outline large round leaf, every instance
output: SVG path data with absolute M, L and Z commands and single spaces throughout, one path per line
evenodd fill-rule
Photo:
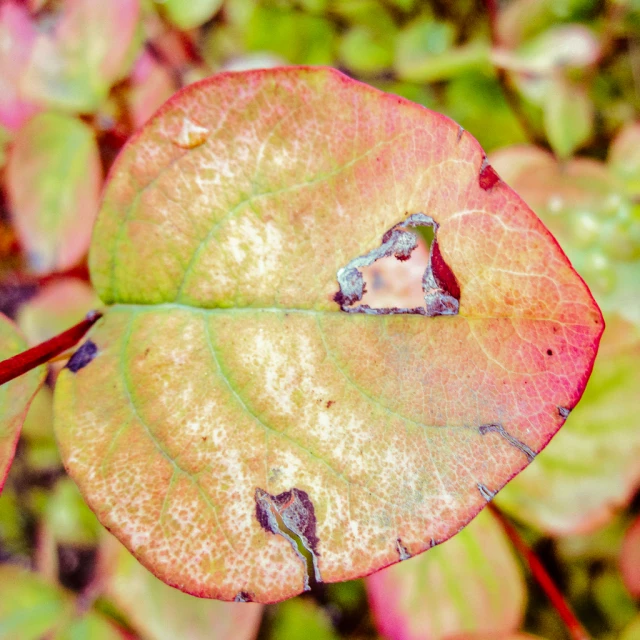
M 424 550 L 458 532 L 508 480 L 525 467 L 555 433 L 579 399 L 591 368 L 604 322 L 588 290 L 542 223 L 489 167 L 477 142 L 448 118 L 353 81 L 332 70 L 302 68 L 222 74 L 184 89 L 163 108 L 124 149 L 111 174 L 89 259 L 94 286 L 109 308 L 60 376 L 56 391 L 56 427 L 65 463 L 99 518 L 156 576 L 188 592 L 210 597 L 271 602 L 297 594 L 317 580 L 332 582 L 361 576 Z M 423 281 L 424 307 L 374 310 L 358 302 L 363 290 L 359 268 L 388 253 L 406 260 L 416 241 L 408 226 L 430 224 L 437 232 Z

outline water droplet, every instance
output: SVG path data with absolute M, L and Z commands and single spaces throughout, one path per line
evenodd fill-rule
M 208 129 L 197 124 L 188 118 L 184 117 L 182 121 L 182 126 L 180 132 L 174 139 L 174 143 L 183 148 L 190 149 L 200 146 L 205 142 L 209 134 L 209 129 Z

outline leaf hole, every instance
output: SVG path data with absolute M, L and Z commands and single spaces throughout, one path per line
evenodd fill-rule
M 395 225 L 384 234 L 379 247 L 353 260 L 338 272 L 337 279 L 340 288 L 334 299 L 346 313 L 363 313 L 372 315 L 415 314 L 431 317 L 441 315 L 457 315 L 459 307 L 460 289 L 457 280 L 441 254 L 437 239 L 438 225 L 431 217 L 421 213 L 411 214 L 405 221 Z

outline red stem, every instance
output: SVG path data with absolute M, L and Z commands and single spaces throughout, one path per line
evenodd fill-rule
M 526 560 L 532 574 L 540 586 L 544 590 L 550 601 L 566 625 L 572 640 L 590 640 L 590 637 L 575 615 L 537 555 L 524 540 L 514 526 L 494 504 L 490 502 L 489 507 L 493 514 L 500 522 L 505 532 L 522 557 Z
M 48 361 L 72 347 L 80 340 L 102 315 L 99 311 L 90 311 L 82 321 L 60 334 L 26 351 L 0 362 L 0 385 L 9 381 Z

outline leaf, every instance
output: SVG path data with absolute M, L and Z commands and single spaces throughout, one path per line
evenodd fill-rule
M 500 525 L 489 511 L 485 510 L 455 537 L 427 553 L 374 574 L 366 580 L 371 606 L 377 627 L 382 636 L 391 640 L 442 640 L 454 637 L 475 638 L 476 634 L 494 638 L 501 637 L 517 630 L 523 617 L 526 593 L 524 579 L 513 551 Z
M 597 0 L 516 0 L 507 5 L 498 14 L 498 28 L 500 41 L 510 46 L 515 46 L 537 34 L 548 27 L 556 25 L 556 29 L 569 28 L 574 25 L 562 26 L 557 26 L 558 22 L 577 20 L 588 16 L 593 10 Z
M 174 79 L 168 69 L 157 61 L 145 50 L 138 59 L 130 76 L 131 87 L 127 96 L 131 118 L 136 129 L 142 126 L 175 91 Z
M 558 239 L 577 270 L 587 281 L 605 311 L 616 313 L 640 326 L 640 206 L 634 205 L 626 194 L 624 184 L 601 162 L 585 158 L 576 158 L 561 164 L 548 153 L 535 147 L 516 146 L 491 154 L 492 164 L 544 221 Z
M 89 245 L 92 227 L 96 216 L 101 182 L 101 168 L 99 154 L 93 131 L 79 120 L 63 115 L 50 112 L 34 116 L 17 134 L 8 165 L 8 184 L 13 222 L 28 257 L 30 268 L 37 273 L 47 273 L 72 267 L 85 255 Z
M 593 103 L 583 88 L 569 82 L 562 78 L 555 78 L 547 92 L 544 108 L 544 125 L 546 134 L 552 148 L 560 158 L 567 158 L 592 137 L 594 121 L 594 112 Z
M 40 471 L 50 471 L 60 469 L 62 465 L 53 431 L 53 393 L 49 386 L 43 385 L 35 395 L 28 411 L 22 427 L 21 437 L 24 441 L 24 454 L 27 465 L 31 470 Z
M 43 381 L 46 373 L 46 368 L 41 366 L 5 384 L 0 387 L 0 492 L 1 492 L 14 456 L 21 428 L 32 400 Z M 0 314 L 0 361 L 10 357 L 25 350 L 27 345 L 15 326 L 6 316 Z
M 200 26 L 212 18 L 220 8 L 222 4 L 222 0 L 191 0 L 187 3 L 182 0 L 155 0 L 156 4 L 160 6 L 164 15 L 171 22 L 179 29 L 186 30 Z
M 596 63 L 601 54 L 600 42 L 594 33 L 588 28 L 582 25 L 557 25 L 549 29 L 515 50 L 499 47 L 492 52 L 492 59 L 495 64 L 510 70 L 527 74 L 550 75 L 561 69 L 578 69 L 590 66 Z
M 23 92 L 29 99 L 43 103 L 50 107 L 67 111 L 85 113 L 95 111 L 105 99 L 112 85 L 125 76 L 128 68 L 133 62 L 138 45 L 136 33 L 140 11 L 139 0 L 111 0 L 107 3 L 90 0 L 66 0 L 56 18 L 55 27 L 41 30 L 35 41 L 29 63 L 21 83 Z
M 340 637 L 334 629 L 327 612 L 312 601 L 296 598 L 280 604 L 277 609 L 271 630 L 271 638 L 304 638 L 308 640 L 336 640 Z
M 105 550 L 111 570 L 106 577 L 106 595 L 113 600 L 135 630 L 146 640 L 208 640 L 212 638 L 232 638 L 236 640 L 251 640 L 256 637 L 262 616 L 263 606 L 258 604 L 223 603 L 198 599 L 183 593 L 164 584 L 137 562 L 133 556 L 113 537 L 109 536 L 106 540 Z
M 20 82 L 26 68 L 37 33 L 26 8 L 17 2 L 8 0 L 0 4 L 0 40 L 3 44 L 0 48 L 0 124 L 11 130 L 19 129 L 25 121 L 38 111 L 39 107 L 24 99 L 20 86 Z
M 400 560 L 397 539 L 413 555 L 452 536 L 486 504 L 486 498 L 521 471 L 563 423 L 565 411 L 576 405 L 588 376 L 602 329 L 602 318 L 588 291 L 543 225 L 487 164 L 478 143 L 449 119 L 351 80 L 331 69 L 291 69 L 221 74 L 181 91 L 144 127 L 115 164 L 94 234 L 90 257 L 91 280 L 109 309 L 57 381 L 54 424 L 65 464 L 98 517 L 158 578 L 199 596 L 272 602 L 293 596 L 317 581 L 334 582 L 364 575 Z M 357 305 L 362 284 L 359 268 L 388 252 L 407 259 L 417 241 L 407 228 L 420 223 L 436 229 L 429 268 L 424 275 L 425 307 L 372 314 Z
M 76 605 L 72 595 L 59 587 L 47 583 L 39 576 L 18 567 L 5 564 L 0 567 L 0 638 L 4 639 L 19 638 L 23 640 L 40 640 L 45 637 L 55 640 L 122 640 L 126 637 L 120 630 L 101 615 L 91 611 L 82 616 L 75 613 Z
M 49 339 L 62 332 L 70 326 L 80 321 L 90 311 L 100 305 L 99 299 L 89 284 L 76 278 L 64 277 L 52 281 L 44 285 L 37 294 L 20 307 L 17 316 L 17 323 L 27 338 L 30 345 L 34 345 Z
M 611 169 L 619 178 L 625 182 L 629 195 L 634 196 L 640 195 L 640 122 L 633 122 L 622 129 L 615 138 L 612 143 L 609 151 L 608 164 Z
M 620 567 L 622 576 L 625 584 L 630 593 L 636 598 L 640 598 L 640 517 L 636 519 L 629 528 L 625 536 L 621 550 L 620 561 Z
M 633 219 L 621 185 L 602 163 L 579 158 L 560 166 L 549 153 L 530 147 L 515 147 L 493 154 L 490 161 L 549 225 L 576 266 L 591 286 L 603 308 L 608 310 L 607 327 L 591 379 L 580 404 L 569 417 L 566 425 L 539 457 L 537 463 L 516 479 L 497 498 L 499 505 L 515 516 L 549 533 L 562 534 L 591 530 L 609 520 L 615 510 L 629 501 L 640 480 L 640 435 L 636 405 L 637 388 L 640 383 L 640 299 L 639 295 L 640 265 L 633 255 L 624 256 L 624 244 L 608 244 L 608 239 L 617 235 L 629 238 L 633 233 Z M 598 269 L 592 269 L 597 260 L 601 261 Z M 611 274 L 613 281 L 603 279 Z
M 569 417 L 564 427 L 530 467 L 504 489 L 497 498 L 499 506 L 516 517 L 552 534 L 561 535 L 592 530 L 608 521 L 613 513 L 629 501 L 640 481 L 640 432 L 638 428 L 637 391 L 640 385 L 640 334 L 637 328 L 615 317 L 607 317 L 607 325 L 593 373 L 582 400 Z
M 624 630 L 620 636 L 618 640 L 640 640 L 640 613 Z

